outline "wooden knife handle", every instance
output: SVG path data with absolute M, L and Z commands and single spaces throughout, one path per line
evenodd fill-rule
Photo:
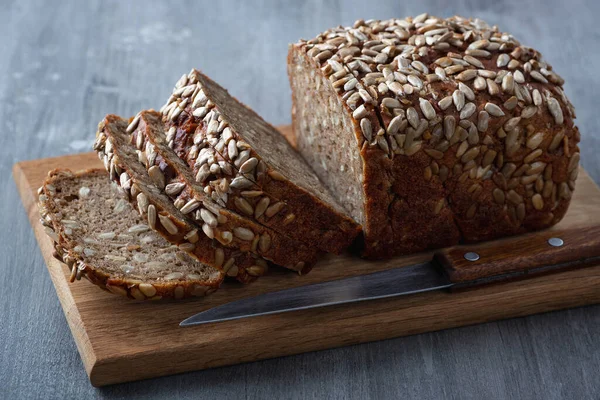
M 541 274 L 564 270 L 596 265 L 600 265 L 600 226 L 572 230 L 559 230 L 543 231 L 480 244 L 462 245 L 443 250 L 435 254 L 434 258 L 445 273 L 458 289 L 509 280 L 524 279 Z

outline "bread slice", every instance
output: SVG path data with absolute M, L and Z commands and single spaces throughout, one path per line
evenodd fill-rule
M 71 282 L 82 277 L 110 292 L 138 300 L 169 298 L 180 299 L 193 296 L 202 296 L 214 292 L 223 280 L 223 274 L 216 269 L 201 263 L 154 232 L 126 200 L 117 196 L 116 185 L 110 183 L 103 170 L 96 169 L 73 173 L 68 170 L 54 170 L 49 172 L 48 177 L 40 189 L 39 208 L 46 231 L 53 240 L 56 252 L 55 257 L 67 264 L 71 271 Z
M 215 239 L 225 246 L 253 252 L 274 263 L 302 273 L 308 272 L 316 262 L 320 252 L 314 247 L 310 248 L 302 243 L 280 234 L 213 201 L 201 185 L 196 183 L 191 170 L 185 162 L 179 158 L 167 144 L 161 114 L 154 111 L 142 111 L 134 120 L 140 121 L 127 127 L 133 131 L 129 140 L 136 145 L 143 163 L 159 188 L 173 200 L 176 207 L 202 227 L 202 231 L 208 236 Z M 228 183 L 222 178 L 217 186 L 221 188 Z
M 202 147 L 210 147 L 219 157 L 215 161 L 221 167 L 221 162 L 230 164 L 236 173 L 232 181 L 237 188 L 253 192 L 261 192 L 260 198 L 250 200 L 236 193 L 231 196 L 235 206 L 235 198 L 241 198 L 255 210 L 261 204 L 258 213 L 251 213 L 259 222 L 281 233 L 326 251 L 339 253 L 349 246 L 360 231 L 360 226 L 349 217 L 306 163 L 277 130 L 248 108 L 229 95 L 227 91 L 198 71 L 192 70 L 189 75 L 184 75 L 177 84 L 168 102 L 161 110 L 167 123 L 172 126 L 168 134 L 169 142 L 180 157 L 193 168 L 197 178 L 204 178 L 202 168 L 208 169 Z M 262 214 L 262 206 L 268 202 L 270 208 Z
M 129 122 L 115 115 L 107 115 L 99 125 L 94 147 L 103 161 L 111 179 L 119 184 L 124 193 L 148 222 L 149 226 L 158 232 L 170 242 L 193 254 L 202 262 L 222 270 L 229 276 L 234 277 L 244 283 L 250 282 L 257 276 L 264 274 L 268 267 L 267 261 L 257 255 L 224 246 L 198 230 L 198 226 L 175 207 L 168 197 L 161 192 L 138 159 L 135 149 L 129 142 L 129 135 L 125 132 Z

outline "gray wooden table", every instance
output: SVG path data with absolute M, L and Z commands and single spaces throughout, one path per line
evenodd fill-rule
M 136 395 L 146 398 L 190 398 L 233 399 L 243 398 L 464 399 L 600 399 L 600 306 L 584 308 L 296 356 L 98 389 L 91 388 L 9 172 L 13 162 L 89 150 L 97 122 L 108 112 L 129 116 L 143 108 L 159 108 L 179 76 L 193 67 L 199 67 L 276 125 L 290 122 L 290 98 L 285 63 L 287 44 L 302 37 L 309 38 L 330 26 L 351 24 L 355 19 L 400 17 L 427 12 L 444 16 L 457 14 L 478 16 L 538 48 L 566 80 L 566 91 L 577 109 L 577 123 L 583 133 L 582 163 L 597 183 L 600 179 L 600 113 L 596 90 L 600 87 L 598 34 L 600 7 L 596 1 L 495 0 L 450 2 L 441 0 L 399 1 L 291 1 L 284 5 L 274 1 L 165 2 L 143 1 L 74 1 L 60 5 L 53 1 L 0 0 L 0 180 L 1 184 L 0 281 L 0 389 L 2 398 L 124 398 Z

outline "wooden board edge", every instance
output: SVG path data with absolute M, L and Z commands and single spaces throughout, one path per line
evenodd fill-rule
M 52 257 L 53 247 L 42 226 L 39 222 L 39 214 L 37 208 L 37 200 L 29 189 L 32 186 L 23 172 L 21 161 L 13 165 L 12 174 L 24 207 L 26 213 L 43 257 L 52 282 L 55 289 L 69 327 L 73 335 L 75 343 L 87 373 L 89 377 L 97 361 L 97 357 L 86 331 L 70 289 L 68 280 L 65 278 L 62 263 Z
M 90 376 L 91 384 L 97 387 L 193 371 L 244 363 L 329 349 L 466 326 L 596 304 L 600 303 L 600 293 L 597 289 L 600 284 L 600 266 L 595 266 L 592 278 L 582 269 L 536 278 L 537 297 L 533 300 L 529 294 L 532 280 L 509 283 L 510 290 L 493 289 L 482 297 L 490 297 L 498 304 L 494 312 L 489 314 L 489 309 L 485 308 L 471 316 L 465 314 L 456 307 L 456 312 L 448 314 L 446 306 L 443 316 L 435 308 L 439 302 L 461 302 L 454 293 L 451 298 L 444 292 L 431 292 L 408 296 L 399 299 L 374 300 L 382 305 L 382 318 L 390 317 L 385 329 L 379 329 L 375 322 L 354 328 L 352 334 L 348 333 L 348 326 L 338 329 L 338 333 L 331 332 L 320 337 L 318 341 L 300 337 L 286 338 L 295 339 L 294 346 L 287 346 L 278 339 L 250 349 L 238 346 L 225 338 L 219 343 L 210 343 L 222 350 L 222 355 L 217 359 L 206 361 L 196 355 L 203 354 L 203 349 L 184 345 L 167 349 L 165 353 L 187 354 L 194 355 L 186 360 L 183 355 L 176 366 L 159 362 L 166 357 L 160 351 L 140 352 L 125 358 L 110 357 L 101 359 L 94 367 Z M 423 316 L 416 320 L 412 318 L 400 319 L 393 315 L 397 312 L 395 301 L 406 301 L 408 298 L 413 305 L 407 306 Z M 340 306 L 332 306 L 323 314 L 335 312 L 341 314 L 336 323 L 344 324 L 361 318 L 352 315 L 354 311 Z M 562 290 L 560 296 L 540 301 L 544 294 L 555 293 L 555 285 L 562 283 L 570 290 Z M 439 324 L 434 330 L 427 324 L 415 327 L 412 323 L 428 318 L 437 318 Z M 296 311 L 298 321 L 314 311 Z M 331 317 L 323 316 L 323 320 L 329 321 Z M 468 292 L 463 292 L 460 296 L 468 296 Z

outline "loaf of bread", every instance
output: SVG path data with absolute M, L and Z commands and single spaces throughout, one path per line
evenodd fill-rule
M 227 275 L 246 284 L 267 272 L 270 263 L 306 274 L 324 251 L 339 254 L 356 242 L 366 258 L 383 258 L 468 242 L 482 241 L 549 227 L 561 220 L 568 208 L 578 174 L 580 133 L 574 124 L 575 112 L 562 88 L 563 80 L 537 51 L 480 20 L 455 17 L 444 19 L 423 14 L 414 18 L 358 21 L 353 26 L 334 28 L 290 46 L 288 60 L 296 150 L 274 128 L 212 80 L 196 70 L 182 76 L 160 112 L 142 111 L 129 121 L 110 114 L 100 123 L 94 147 L 114 183 L 112 192 L 98 171 L 53 171 L 40 192 L 40 213 L 48 234 L 55 242 L 57 257 L 69 265 L 73 280 L 83 276 L 104 289 L 136 299 L 181 298 L 212 293 Z
M 442 19 L 424 14 L 414 18 L 358 21 L 353 26 L 333 28 L 308 41 L 303 40 L 289 47 L 288 70 L 293 96 L 293 122 L 298 149 L 316 173 L 355 220 L 362 225 L 364 234 L 364 254 L 369 257 L 385 257 L 466 242 L 481 241 L 549 227 L 561 220 L 567 209 L 578 173 L 580 133 L 574 125 L 575 111 L 562 89 L 563 80 L 535 49 L 523 46 L 511 35 L 490 27 L 481 20 L 456 17 Z
M 360 227 L 337 202 L 311 169 L 280 133 L 254 112 L 229 95 L 227 91 L 198 71 L 193 70 L 178 81 L 167 103 L 161 110 L 168 125 L 167 141 L 181 159 L 185 160 L 193 170 L 197 181 L 208 188 L 214 200 L 282 234 L 328 252 L 339 253 L 346 249 L 360 232 Z M 226 190 L 215 188 L 214 182 L 220 182 L 224 179 L 228 182 Z M 228 179 L 229 170 L 235 173 Z
M 56 252 L 55 257 L 69 266 L 71 272 L 70 281 L 79 280 L 82 276 L 102 288 L 116 294 L 139 300 L 169 298 L 179 299 L 195 296 L 202 296 L 214 292 L 223 280 L 223 274 L 216 269 L 199 262 L 155 233 L 126 200 L 118 195 L 114 183 L 112 188 L 105 171 L 98 169 L 73 173 L 67 170 L 52 170 L 39 191 L 39 206 L 43 224 L 47 234 L 53 241 Z

